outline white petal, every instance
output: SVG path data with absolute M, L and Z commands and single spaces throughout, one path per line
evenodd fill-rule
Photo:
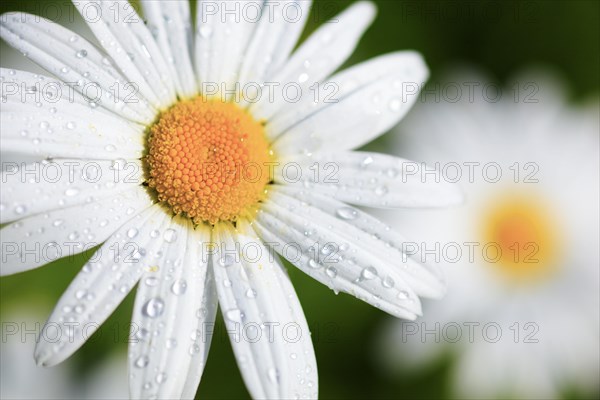
M 38 365 L 50 366 L 58 364 L 74 353 L 111 314 L 136 284 L 145 269 L 149 268 L 155 261 L 143 249 L 152 249 L 158 240 L 151 235 L 152 229 L 158 229 L 167 216 L 159 207 L 151 207 L 130 220 L 109 238 L 84 266 L 61 297 L 38 339 L 34 357 Z M 61 333 L 57 341 L 53 333 L 54 329 Z
M 270 81 L 282 83 L 294 82 L 300 85 L 302 92 L 309 92 L 314 84 L 329 76 L 350 56 L 364 32 L 374 19 L 377 8 L 371 2 L 356 2 L 342 13 L 324 24 L 305 41 Z M 250 108 L 254 116 L 263 119 L 270 119 L 282 108 L 287 106 L 294 107 L 293 103 L 288 103 L 279 98 L 267 101 L 260 101 Z M 274 90 L 274 95 L 282 95 L 282 90 Z M 260 100 L 266 100 L 269 96 L 262 96 Z
M 134 307 L 132 327 L 138 339 L 130 344 L 129 354 L 130 390 L 131 398 L 159 398 L 164 399 L 181 398 L 184 389 L 193 395 L 192 387 L 198 383 L 207 356 L 214 323 L 216 304 L 213 282 L 207 274 L 208 268 L 208 257 L 205 244 L 210 240 L 209 227 L 198 226 L 196 230 L 188 219 L 177 217 L 160 232 L 163 238 L 162 244 L 155 248 L 154 261 L 155 269 L 144 272 L 139 287 Z M 210 308 L 202 309 L 204 303 Z
M 422 164 L 379 153 L 342 151 L 336 152 L 293 156 L 282 159 L 280 165 L 275 170 L 275 182 L 300 188 L 309 187 L 319 193 L 348 203 L 380 208 L 413 207 L 438 207 L 462 203 L 462 194 L 458 186 L 436 177 L 434 168 L 426 167 Z
M 429 74 L 420 54 L 412 52 L 397 52 L 375 58 L 336 74 L 326 82 L 320 84 L 316 101 L 314 92 L 304 94 L 303 98 L 295 107 L 291 107 L 273 118 L 266 127 L 272 137 L 277 137 L 274 143 L 274 150 L 280 154 L 294 154 L 312 152 L 319 150 L 344 150 L 356 148 L 372 140 L 395 125 L 411 107 L 418 97 L 418 92 Z
M 212 269 L 209 264 L 204 283 L 204 287 L 201 289 L 203 294 L 201 300 L 200 305 L 195 316 L 198 320 L 197 325 L 197 330 L 205 329 L 203 340 L 199 345 L 199 349 L 193 348 L 195 353 L 192 357 L 181 396 L 182 399 L 194 398 L 198 388 L 207 358 L 212 336 L 212 331 L 206 331 L 214 326 L 218 304 L 218 298 L 216 292 L 215 283 Z
M 66 86 L 64 82 L 47 76 L 26 71 L 4 68 L 0 68 L 0 82 L 2 82 L 0 89 L 2 96 L 2 111 L 9 110 L 18 105 L 27 104 L 38 107 L 55 107 L 57 111 L 64 105 L 75 103 L 89 107 L 89 101 L 81 94 Z M 94 112 L 101 112 L 114 118 L 115 114 L 101 107 L 97 107 Z
M 86 204 L 35 215 L 12 223 L 2 228 L 2 247 L 3 253 L 0 276 L 8 275 L 36 268 L 62 257 L 75 255 L 90 249 L 103 242 L 114 232 L 127 221 L 140 212 L 151 205 L 151 199 L 144 188 L 137 187 L 131 190 L 123 192 Z
M 191 97 L 197 95 L 197 85 L 192 63 L 192 52 L 193 48 L 192 25 L 188 1 L 170 1 L 160 2 L 153 0 L 142 0 L 141 5 L 150 30 L 154 36 L 166 63 L 169 72 L 180 96 L 185 97 Z
M 73 89 L 88 98 L 90 106 L 100 105 L 133 121 L 144 123 L 151 122 L 155 113 L 133 85 L 129 83 L 113 65 L 111 59 L 82 37 L 55 23 L 40 17 L 23 13 L 2 14 L 0 21 L 0 36 L 11 45 L 52 74 L 60 78 L 64 83 L 60 86 L 61 96 L 68 97 Z
M 272 2 L 263 12 L 261 18 L 245 53 L 240 71 L 239 81 L 243 85 L 250 83 L 260 84 L 269 81 L 274 74 L 287 60 L 303 30 L 313 1 L 307 0 L 282 0 L 284 1 Z
M 13 111 L 1 111 L 0 129 L 2 140 L 2 153 L 12 153 L 34 157 L 40 160 L 48 158 L 111 159 L 136 159 L 141 158 L 145 147 L 143 131 L 139 125 L 133 125 L 120 118 L 112 118 L 101 113 L 96 114 L 82 105 L 73 103 L 63 109 L 64 112 L 54 112 L 49 108 L 43 108 L 37 109 L 30 104 L 14 105 Z
M 104 49 L 135 88 L 135 92 L 140 94 L 156 108 L 160 109 L 165 108 L 174 102 L 175 98 L 173 89 L 174 87 L 165 61 L 154 39 L 142 20 L 137 14 L 132 5 L 124 1 L 102 1 L 80 0 L 73 3 L 80 13 Z
M 273 398 L 278 399 L 301 398 L 317 398 L 317 379 L 316 362 L 307 324 L 297 297 L 287 275 L 246 222 L 239 221 L 236 233 L 230 225 L 222 224 L 216 227 L 214 241 L 220 253 L 213 256 L 213 267 L 220 304 L 235 355 L 247 388 L 253 398 Z
M 344 291 L 395 316 L 412 319 L 421 312 L 418 296 L 438 297 L 444 292 L 438 272 L 411 259 L 402 249 L 404 241 L 383 224 L 371 217 L 357 210 L 321 196 L 308 196 L 304 193 L 294 192 L 293 197 L 281 194 L 282 190 L 274 190 L 258 215 L 255 223 L 260 234 L 267 243 L 276 243 L 275 250 L 307 274 L 336 291 Z M 328 208 L 335 204 L 343 205 L 334 209 Z
M 226 88 L 231 89 L 238 80 L 239 72 L 243 54 L 248 47 L 248 43 L 252 37 L 262 14 L 263 6 L 262 2 L 248 2 L 231 0 L 227 2 L 215 2 L 211 0 L 199 0 L 197 4 L 197 11 L 194 55 L 196 72 L 200 91 L 204 93 L 209 92 L 213 93 L 218 90 L 214 85 L 225 84 Z M 226 10 L 239 10 L 236 12 L 226 12 Z M 247 10 L 242 14 L 242 7 Z
M 1 176 L 3 188 L 0 194 L 0 223 L 4 223 L 39 213 L 86 203 L 104 198 L 119 192 L 131 189 L 143 182 L 143 169 L 140 160 L 126 161 L 97 161 L 69 160 L 59 159 L 27 164 L 23 163 L 3 163 L 3 168 Z

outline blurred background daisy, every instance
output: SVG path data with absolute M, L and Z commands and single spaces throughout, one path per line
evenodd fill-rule
M 446 298 L 438 304 L 426 304 L 424 318 L 416 322 L 385 324 L 378 344 L 387 372 L 418 369 L 433 364 L 448 356 L 452 363 L 449 372 L 451 392 L 461 397 L 476 398 L 553 398 L 588 395 L 593 396 L 598 387 L 599 365 L 599 269 L 598 246 L 599 118 L 597 101 L 571 107 L 564 102 L 565 94 L 559 84 L 541 71 L 515 76 L 514 85 L 532 87 L 531 92 L 518 102 L 513 96 L 495 102 L 487 95 L 465 96 L 455 102 L 441 101 L 422 104 L 405 123 L 393 143 L 412 157 L 438 167 L 439 174 L 416 164 L 414 170 L 422 179 L 460 182 L 467 198 L 465 207 L 441 213 L 426 211 L 414 214 L 383 212 L 392 226 L 402 226 L 416 241 L 406 245 L 413 253 L 420 249 L 420 259 L 439 264 L 446 273 L 449 291 Z M 464 72 L 442 80 L 447 85 L 484 87 L 491 82 L 475 73 Z
M 503 397 L 511 396 L 593 398 L 598 395 L 597 363 L 598 359 L 598 293 L 598 252 L 597 179 L 590 176 L 597 170 L 598 128 L 593 128 L 600 77 L 600 4 L 592 1 L 420 1 L 374 0 L 379 10 L 376 23 L 368 30 L 345 67 L 397 49 L 415 49 L 423 54 L 433 74 L 421 100 L 397 131 L 384 136 L 367 148 L 409 158 L 443 163 L 452 160 L 505 163 L 519 161 L 519 180 L 525 179 L 532 171 L 527 162 L 571 163 L 569 168 L 540 169 L 535 175 L 540 182 L 520 185 L 529 189 L 493 201 L 503 187 L 502 183 L 462 185 L 470 203 L 442 218 L 443 211 L 432 217 L 423 212 L 410 221 L 400 213 L 388 217 L 408 236 L 414 234 L 414 241 L 450 241 L 461 243 L 476 230 L 480 242 L 499 232 L 489 229 L 499 218 L 514 214 L 515 209 L 531 211 L 546 243 L 557 243 L 557 248 L 537 254 L 540 260 L 550 260 L 549 264 L 537 263 L 531 276 L 519 276 L 519 262 L 474 263 L 444 265 L 449 284 L 447 300 L 425 305 L 426 320 L 417 320 L 410 330 L 432 322 L 483 322 L 476 333 L 489 321 L 500 325 L 503 335 L 495 347 L 468 342 L 468 327 L 463 326 L 463 338 L 445 351 L 427 341 L 418 347 L 403 343 L 396 324 L 384 314 L 348 296 L 331 297 L 330 291 L 293 268 L 287 268 L 303 306 L 312 310 L 307 316 L 317 357 L 321 398 L 454 398 L 460 395 Z M 102 397 L 84 384 L 93 374 L 104 387 L 103 396 L 111 395 L 95 366 L 111 362 L 114 356 L 125 358 L 133 299 L 131 295 L 83 348 L 59 368 L 72 368 L 68 378 L 38 378 L 29 370 L 13 367 L 8 339 L 3 338 L 1 352 L 2 398 L 37 397 L 30 386 L 42 386 L 48 398 Z M 30 319 L 42 325 L 51 308 L 86 260 L 58 260 L 55 265 L 0 279 L 0 317 L 3 332 L 22 317 L 23 307 L 35 310 Z M 208 363 L 197 398 L 248 398 L 223 325 L 217 324 Z M 0 5 L 0 12 L 23 11 L 44 16 L 92 38 L 78 15 L 65 1 L 4 1 Z M 541 86 L 534 96 L 541 101 L 526 108 L 519 107 L 533 91 L 522 78 L 516 90 L 514 72 L 536 64 L 559 75 L 564 89 L 554 83 L 542 92 L 541 84 L 549 80 L 536 73 L 525 78 Z M 456 104 L 456 121 L 441 113 L 455 103 L 454 83 L 462 79 L 486 83 L 472 92 L 487 97 L 483 103 Z M 349 0 L 317 1 L 302 38 L 354 2 Z M 2 42 L 0 48 L 2 67 L 42 71 Z M 439 73 L 458 63 L 469 63 L 491 75 L 445 77 Z M 427 131 L 414 125 L 424 117 L 439 125 Z M 16 358 L 33 361 L 33 337 L 29 337 L 27 353 Z M 513 341 L 517 331 L 519 342 L 504 352 L 504 341 Z M 437 232 L 435 237 L 420 236 L 427 226 Z M 451 324 L 440 337 L 454 338 Z M 495 339 L 494 325 L 490 325 L 485 338 Z M 502 101 L 493 101 L 497 89 L 502 88 Z M 115 370 L 122 381 L 126 382 L 126 371 Z M 552 174 L 557 170 L 570 174 L 570 178 Z M 463 309 L 472 310 L 471 316 L 458 313 Z M 458 100 L 470 93 L 467 85 Z M 419 149 L 422 143 L 436 153 Z M 502 164 L 503 172 L 513 173 L 507 165 Z M 464 267 L 467 277 L 456 271 Z M 542 125 L 554 127 L 547 133 Z M 580 237 L 586 242 L 572 243 Z

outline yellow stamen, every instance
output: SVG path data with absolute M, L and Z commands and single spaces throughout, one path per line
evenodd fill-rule
M 482 220 L 483 224 L 483 236 L 488 247 L 495 247 L 498 255 L 488 255 L 487 259 L 507 278 L 518 281 L 529 281 L 550 275 L 556 268 L 559 249 L 557 225 L 545 203 L 531 194 L 511 194 L 504 197 L 494 199 L 492 205 L 485 210 Z
M 148 185 L 156 191 L 158 200 L 168 205 L 175 214 L 185 214 L 196 223 L 207 222 L 213 224 L 219 221 L 234 221 L 251 210 L 252 206 L 262 200 L 265 194 L 265 187 L 270 180 L 269 172 L 273 157 L 264 133 L 264 127 L 245 111 L 233 104 L 207 100 L 201 97 L 180 102 L 161 114 L 157 122 L 151 126 L 148 141 L 148 154 L 145 158 L 149 173 Z

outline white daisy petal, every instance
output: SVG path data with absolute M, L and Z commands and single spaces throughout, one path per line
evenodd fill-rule
M 90 249 L 103 242 L 120 226 L 135 215 L 151 205 L 152 200 L 143 187 L 136 188 L 107 197 L 93 202 L 36 215 L 14 222 L 2 228 L 2 246 L 3 254 L 0 275 L 8 275 L 36 268 L 62 257 L 75 255 Z
M 265 247 L 247 222 L 239 221 L 236 233 L 230 225 L 222 224 L 215 227 L 214 241 L 221 254 L 213 256 L 213 267 L 219 300 L 236 357 L 246 385 L 253 398 L 314 398 L 318 395 L 316 363 L 309 332 L 301 307 L 289 279 L 282 268 Z
M 230 90 L 237 81 L 242 57 L 255 30 L 262 14 L 264 0 L 254 3 L 241 1 L 215 2 L 211 0 L 199 0 L 197 4 L 197 11 L 194 55 L 197 80 L 200 87 L 200 91 L 206 95 L 214 94 L 221 91 L 219 85 L 223 84 Z M 242 7 L 248 7 L 245 17 L 240 16 Z M 224 12 L 227 10 L 239 10 L 236 12 Z
M 282 83 L 294 82 L 300 85 L 302 92 L 309 92 L 314 84 L 329 76 L 350 56 L 364 32 L 374 19 L 376 12 L 376 8 L 373 3 L 363 1 L 355 3 L 338 16 L 324 24 L 299 47 L 271 81 Z M 270 119 L 283 107 L 294 105 L 284 101 L 271 100 L 258 102 L 250 108 L 254 116 L 263 119 Z M 275 90 L 273 95 L 280 95 L 284 92 Z M 260 99 L 265 100 L 269 98 L 265 96 Z
M 175 99 L 173 90 L 174 86 L 165 61 L 153 37 L 131 4 L 125 1 L 103 1 L 81 0 L 72 2 L 80 13 L 104 49 L 127 78 L 135 91 L 143 96 L 156 108 L 160 109 L 169 106 Z
M 73 103 L 64 109 L 65 113 L 56 113 L 50 108 L 37 108 L 29 104 L 18 105 L 13 102 L 11 111 L 2 111 L 0 125 L 2 141 L 2 153 L 14 153 L 26 156 L 32 156 L 40 160 L 48 158 L 109 159 L 137 159 L 142 156 L 145 144 L 142 127 L 118 118 L 112 118 L 103 114 L 96 114 L 82 105 Z
M 46 211 L 78 205 L 104 198 L 115 193 L 131 189 L 143 182 L 143 168 L 140 160 L 128 161 L 96 161 L 70 160 L 61 159 L 32 163 L 3 163 L 3 169 L 1 175 L 3 189 L 0 194 L 0 223 L 4 223 Z
M 85 39 L 65 28 L 44 18 L 24 13 L 5 13 L 0 20 L 0 36 L 12 46 L 55 76 L 60 77 L 62 81 L 58 86 L 61 90 L 61 96 L 70 97 L 72 89 L 82 94 L 88 99 L 90 107 L 102 106 L 133 121 L 144 123 L 152 121 L 154 113 L 144 98 L 140 96 L 134 84 L 128 82 L 112 64 L 111 60 Z
M 257 217 L 256 224 L 258 230 L 266 243 L 275 243 L 274 249 L 307 274 L 336 291 L 347 292 L 395 316 L 412 319 L 421 312 L 418 296 L 440 297 L 444 290 L 438 271 L 430 267 L 421 265 L 402 251 L 403 239 L 388 229 L 377 220 L 359 211 L 334 201 L 328 203 L 327 198 L 319 196 L 310 197 L 311 204 L 285 195 L 276 190 L 271 195 L 272 200 L 266 203 Z M 293 195 L 303 200 L 309 200 L 303 193 L 298 192 Z M 332 210 L 327 208 L 335 204 L 343 205 Z
M 328 254 L 327 260 L 335 259 L 336 254 L 344 255 L 359 256 L 366 260 L 371 259 L 369 263 L 382 269 L 377 280 L 385 287 L 392 281 L 386 282 L 385 273 L 390 273 L 391 278 L 398 276 L 409 285 L 418 296 L 440 298 L 445 292 L 444 278 L 437 264 L 423 264 L 417 261 L 420 255 L 412 244 L 388 226 L 369 214 L 348 206 L 343 203 L 329 197 L 306 191 L 283 187 L 275 189 L 271 202 L 279 205 L 279 209 L 284 208 L 291 210 L 300 217 L 312 222 L 316 227 L 332 233 L 339 236 L 344 242 L 334 242 L 340 245 L 336 248 L 328 248 L 337 252 Z M 354 250 L 345 249 L 353 243 L 359 244 L 359 248 Z M 370 272 L 363 270 L 361 274 Z
M 0 68 L 0 82 L 2 82 L 0 89 L 2 97 L 2 111 L 10 110 L 22 104 L 30 104 L 39 107 L 55 107 L 55 111 L 62 110 L 62 106 L 74 103 L 82 105 L 89 106 L 89 101 L 82 95 L 78 92 L 66 86 L 64 82 L 47 76 L 26 71 L 4 68 Z M 97 113 L 102 113 L 114 117 L 115 115 L 106 109 L 100 107 L 93 110 Z
M 281 154 L 305 153 L 320 150 L 346 150 L 356 148 L 369 142 L 395 125 L 405 114 L 417 99 L 419 90 L 429 74 L 422 57 L 417 53 L 408 51 L 393 53 L 378 57 L 350 68 L 335 75 L 326 82 L 320 84 L 316 102 L 314 93 L 306 93 L 300 102 L 278 114 L 267 124 L 266 129 L 272 132 L 270 137 L 276 137 L 273 149 Z
M 435 168 L 427 168 L 427 176 L 423 175 L 425 168 L 422 164 L 379 153 L 343 151 L 342 152 L 320 153 L 283 158 L 279 167 L 275 169 L 274 182 L 301 188 L 309 187 L 319 193 L 352 204 L 381 208 L 414 207 L 438 207 L 462 203 L 462 194 L 458 186 L 435 177 Z
M 208 353 L 216 309 L 213 284 L 208 279 L 208 254 L 205 246 L 211 237 L 208 227 L 200 226 L 195 230 L 189 220 L 181 217 L 177 217 L 160 232 L 163 238 L 163 244 L 156 248 L 153 257 L 158 269 L 145 272 L 142 277 L 136 298 L 132 326 L 139 340 L 131 344 L 129 353 L 130 375 L 130 392 L 132 398 L 181 398 L 183 391 L 198 383 Z M 209 309 L 202 309 L 203 302 L 211 301 L 205 296 L 212 293 L 212 304 Z
M 111 314 L 136 284 L 143 272 L 155 260 L 149 260 L 150 256 L 143 249 L 152 249 L 157 240 L 151 233 L 152 229 L 160 225 L 166 216 L 159 207 L 151 207 L 131 219 L 109 238 L 84 266 L 61 297 L 38 339 L 35 354 L 36 364 L 46 366 L 53 366 L 63 361 L 76 351 Z M 61 333 L 57 341 L 53 333 L 55 330 Z
M 208 266 L 203 288 L 201 288 L 202 294 L 200 305 L 195 315 L 197 319 L 197 329 L 204 332 L 202 342 L 197 344 L 199 348 L 192 347 L 191 361 L 181 395 L 182 399 L 194 398 L 198 388 L 207 358 L 212 338 L 212 328 L 215 322 L 218 305 L 218 300 L 212 268 Z
M 251 40 L 248 44 L 240 70 L 239 81 L 242 86 L 249 83 L 258 84 L 269 81 L 287 60 L 291 52 L 298 40 L 304 28 L 313 0 L 284 0 L 277 2 L 267 3 Z M 241 105 L 246 101 L 241 99 Z
M 189 5 L 189 1 L 173 1 L 161 2 L 150 0 L 142 0 L 141 4 L 144 15 L 148 22 L 149 27 L 166 61 L 168 70 L 176 86 L 178 94 L 183 97 L 191 97 L 197 95 L 197 85 L 192 63 L 193 38 Z

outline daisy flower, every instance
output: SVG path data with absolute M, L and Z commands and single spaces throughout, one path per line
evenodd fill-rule
M 317 367 L 307 324 L 294 289 L 275 251 L 307 274 L 338 292 L 347 292 L 395 316 L 412 319 L 421 313 L 419 296 L 439 297 L 444 290 L 437 271 L 412 259 L 401 261 L 402 237 L 375 218 L 347 204 L 370 207 L 446 206 L 462 199 L 452 185 L 425 184 L 405 178 L 404 159 L 354 150 L 396 125 L 416 99 L 416 90 L 427 77 L 427 69 L 419 53 L 399 52 L 384 55 L 337 73 L 374 17 L 375 6 L 359 1 L 315 32 L 293 52 L 309 13 L 310 1 L 251 2 L 198 1 L 194 28 L 187 1 L 141 1 L 145 23 L 127 2 L 76 1 L 75 5 L 94 35 L 94 43 L 46 19 L 23 13 L 9 13 L 1 16 L 1 37 L 55 77 L 2 69 L 2 157 L 3 161 L 1 207 L 2 234 L 2 276 L 37 268 L 59 257 L 81 253 L 101 244 L 62 296 L 41 334 L 34 354 L 37 363 L 46 366 L 55 365 L 73 354 L 137 284 L 129 352 L 130 395 L 134 398 L 191 398 L 195 393 L 207 358 L 216 310 L 220 306 L 244 382 L 253 398 L 317 397 Z
M 417 159 L 435 164 L 442 172 L 438 179 L 460 183 L 465 193 L 467 206 L 442 215 L 431 212 L 396 217 L 394 224 L 414 231 L 416 246 L 429 255 L 420 261 L 439 262 L 448 277 L 448 294 L 442 306 L 428 304 L 423 322 L 400 324 L 391 322 L 384 331 L 383 352 L 386 365 L 396 367 L 425 365 L 449 353 L 457 361 L 452 370 L 452 386 L 457 396 L 475 398 L 556 398 L 572 389 L 592 392 L 598 389 L 599 357 L 599 278 L 598 273 L 599 127 L 597 102 L 590 107 L 574 108 L 565 104 L 563 90 L 555 79 L 538 71 L 537 75 L 525 74 L 516 78 L 508 89 L 482 92 L 491 82 L 473 74 L 446 81 L 463 89 L 463 96 L 457 101 L 430 102 L 416 108 L 400 129 L 407 135 L 395 143 Z M 439 153 L 428 148 L 432 141 L 438 144 Z M 474 89 L 469 97 L 468 84 Z

